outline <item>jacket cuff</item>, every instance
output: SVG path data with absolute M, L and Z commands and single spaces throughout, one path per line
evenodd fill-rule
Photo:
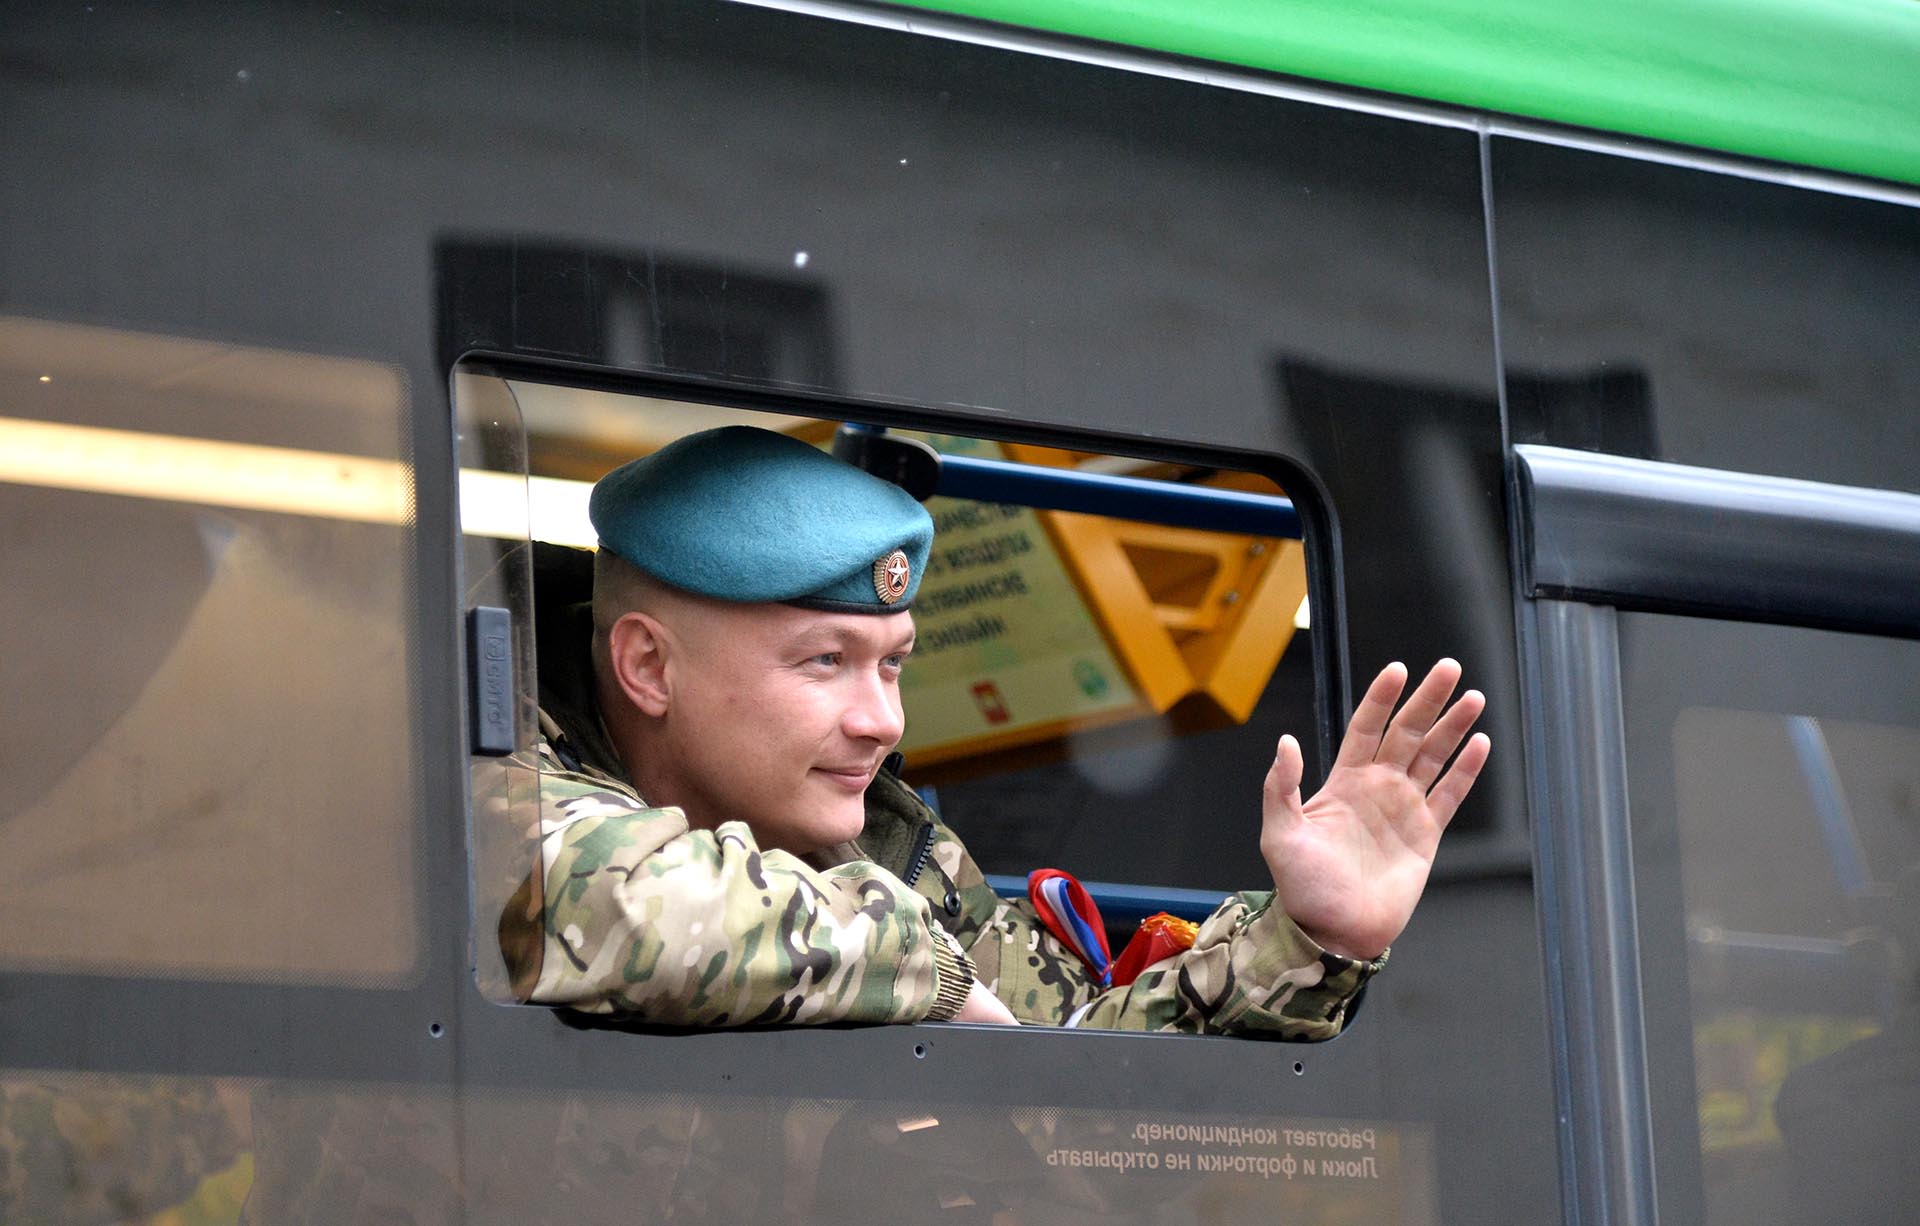
M 936 983 L 934 1002 L 925 1019 L 929 1021 L 950 1021 L 961 1009 L 975 980 L 974 968 L 955 938 L 936 924 L 933 928 L 934 940 L 932 949 Z
M 1240 895 L 1244 908 L 1231 921 L 1231 979 L 1239 988 L 1215 1009 L 1211 1025 L 1222 1032 L 1269 1033 L 1298 1041 L 1322 1041 L 1340 1033 L 1363 986 L 1386 964 L 1387 955 L 1365 963 L 1327 951 L 1302 930 L 1273 898 L 1263 892 Z M 1233 908 L 1225 908 L 1204 926 L 1195 946 L 1220 937 L 1208 930 L 1227 917 Z
M 1338 954 L 1328 950 L 1302 928 L 1278 904 L 1276 897 L 1266 904 L 1250 910 L 1242 919 L 1241 926 L 1243 930 L 1264 916 L 1271 915 L 1275 918 L 1270 921 L 1287 930 L 1288 939 L 1296 943 L 1336 975 L 1349 971 L 1358 975 L 1361 985 L 1385 968 L 1391 955 L 1391 947 L 1384 949 L 1375 959 L 1365 960 Z

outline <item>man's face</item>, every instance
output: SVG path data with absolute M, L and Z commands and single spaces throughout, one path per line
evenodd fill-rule
M 671 781 L 667 802 L 682 805 L 695 825 L 710 828 L 730 819 L 748 822 L 760 844 L 802 855 L 851 840 L 863 829 L 865 788 L 905 731 L 898 679 L 915 634 L 910 614 L 835 614 L 779 605 L 730 606 L 705 603 L 694 617 L 676 617 L 668 660 L 669 704 L 662 728 L 669 761 L 649 764 Z

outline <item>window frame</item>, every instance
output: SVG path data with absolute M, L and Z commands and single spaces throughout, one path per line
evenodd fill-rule
M 766 388 L 657 374 L 627 374 L 572 363 L 476 352 L 461 357 L 450 371 L 449 388 L 462 376 L 547 384 L 709 408 L 967 436 L 985 441 L 1098 452 L 1123 458 L 1238 471 L 1263 477 L 1285 491 L 1298 514 L 1313 627 L 1307 641 L 1314 681 L 1312 735 L 1319 762 L 1329 766 L 1352 708 L 1351 681 L 1341 664 L 1347 655 L 1337 532 L 1323 491 L 1305 467 L 1283 455 L 1141 439 L 1133 436 L 1020 424 L 940 406 L 880 403 L 788 388 Z M 452 525 L 453 555 L 462 560 L 456 609 L 462 666 L 462 747 L 467 765 L 501 760 L 476 749 L 471 585 L 464 561 L 468 539 L 457 514 Z M 486 999 L 508 1005 L 485 972 L 497 917 L 488 916 L 478 877 L 476 809 L 470 771 L 465 804 L 470 898 L 469 927 L 474 972 Z M 1217 905 L 1220 895 L 1214 891 L 1116 883 L 1119 918 L 1168 908 L 1168 901 L 1191 908 L 1204 896 Z M 537 699 L 538 662 L 534 630 L 515 621 L 516 686 L 523 706 Z M 450 404 L 456 426 L 462 421 L 462 407 L 450 389 Z M 517 459 L 528 468 L 523 427 Z M 521 736 L 534 727 L 529 718 L 520 719 Z M 1235 888 L 1258 888 L 1261 883 L 1224 883 Z M 456 444 L 451 459 L 459 467 L 462 448 Z M 1008 879 L 989 875 L 997 889 Z

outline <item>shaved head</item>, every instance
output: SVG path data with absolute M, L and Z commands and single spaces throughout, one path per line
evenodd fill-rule
M 686 596 L 649 575 L 604 546 L 595 552 L 592 594 L 593 657 L 596 673 L 604 676 L 608 660 L 608 640 L 611 629 L 622 616 L 632 612 L 642 612 L 658 618 L 670 614 L 670 606 L 687 601 Z

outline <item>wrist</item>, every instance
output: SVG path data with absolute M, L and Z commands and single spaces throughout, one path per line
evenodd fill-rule
M 1342 934 L 1326 932 L 1295 920 L 1296 926 L 1323 951 L 1359 963 L 1371 963 L 1383 961 L 1390 946 L 1384 943 L 1355 940 Z
M 1300 931 L 1305 932 L 1311 942 L 1335 957 L 1343 957 L 1349 961 L 1378 961 L 1386 952 L 1386 946 L 1365 946 L 1322 932 L 1316 932 L 1301 924 Z
M 961 1010 L 975 981 L 975 972 L 970 960 L 953 937 L 936 923 L 933 927 L 934 1000 L 924 1020 L 933 1021 L 951 1021 Z

